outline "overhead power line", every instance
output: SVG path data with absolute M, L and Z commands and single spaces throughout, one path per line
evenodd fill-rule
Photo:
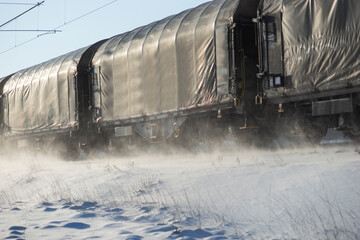
M 64 26 L 74 22 L 93 13 L 112 4 L 118 1 L 119 0 L 114 0 L 110 2 L 97 8 L 82 15 L 69 21 L 64 23 L 65 24 L 60 25 L 53 29 L 55 29 L 55 30 L 60 28 Z
M 34 29 L 36 30 L 29 29 L 25 29 L 23 30 L 0 30 L 0 32 L 54 32 L 52 33 L 63 32 L 60 30 L 48 30 Z
M 33 41 L 42 36 L 49 34 L 55 34 L 58 30 L 60 28 L 66 25 L 68 25 L 76 21 L 89 15 L 118 1 L 119 0 L 114 0 L 97 8 L 84 14 L 69 21 L 61 25 L 56 27 L 52 30 L 51 31 L 40 34 L 19 44 L 15 45 L 15 46 L 1 52 L 0 51 L 0 55 L 10 51 L 18 47 L 26 44 Z
M 15 2 L 0 2 L 0 5 L 28 5 L 33 6 L 38 4 L 36 3 L 29 3 Z
M 0 29 L 1 28 L 6 25 L 20 17 L 33 9 L 43 4 L 45 1 L 41 1 L 43 2 L 38 3 L 34 6 L 20 14 L 13 18 L 3 24 L 0 25 Z

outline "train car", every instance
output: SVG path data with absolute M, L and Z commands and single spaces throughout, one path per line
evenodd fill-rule
M 319 1 L 315 0 L 290 2 L 285 1 L 264 0 L 259 4 L 257 22 L 259 50 L 259 71 L 258 75 L 261 86 L 257 99 L 257 103 L 263 103 L 269 108 L 277 109 L 283 116 L 284 121 L 280 121 L 283 125 L 287 125 L 294 129 L 296 125 L 313 137 L 314 133 L 321 137 L 322 133 L 328 127 L 334 127 L 355 136 L 360 133 L 359 121 L 360 53 L 360 2 L 355 0 Z M 295 116 L 289 121 L 288 115 Z
M 32 67 L 17 72 L 5 78 L 0 82 L 1 98 L 1 117 L 2 121 L 1 134 L 4 141 L 9 146 L 26 147 L 30 145 L 37 148 L 50 146 L 48 144 L 60 144 L 65 146 L 64 150 L 70 149 L 75 150 L 79 142 L 79 136 L 86 137 L 83 133 L 78 133 L 84 124 L 86 112 L 84 109 L 84 102 L 88 101 L 89 91 L 85 86 L 89 64 L 95 50 L 101 42 L 91 46 L 77 50 Z M 76 136 L 76 139 L 71 137 Z
M 79 118 L 76 108 L 77 94 L 74 89 L 76 78 L 77 63 L 86 49 L 81 49 L 59 57 L 27 69 L 18 72 L 9 77 L 4 85 L 2 94 L 3 108 L 4 137 L 9 140 L 16 140 L 19 146 L 23 147 L 27 145 L 35 139 L 40 143 L 40 139 L 44 140 L 51 137 L 60 136 L 77 130 L 79 125 Z
M 216 0 L 142 27 L 109 39 L 98 49 L 92 61 L 93 81 L 93 123 L 113 141 L 121 138 L 130 139 L 135 136 L 140 136 L 150 142 L 161 142 L 178 135 L 193 134 L 189 138 L 196 139 L 201 135 L 216 135 L 219 139 L 226 134 L 223 130 L 232 127 L 237 129 L 244 125 L 244 99 L 251 98 L 252 106 L 255 95 L 257 49 L 255 43 L 255 29 L 251 19 L 256 16 L 257 2 L 252 1 Z M 251 69 L 246 76 L 245 67 Z M 245 96 L 246 86 L 249 90 Z

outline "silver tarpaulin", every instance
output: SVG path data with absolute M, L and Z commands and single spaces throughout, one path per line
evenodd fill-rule
M 99 94 L 95 93 L 94 103 L 101 113 L 103 122 L 128 119 L 143 116 L 149 116 L 169 112 L 198 108 L 230 102 L 232 98 L 229 92 L 229 62 L 228 29 L 231 19 L 234 15 L 239 5 L 240 0 L 216 0 L 195 8 L 111 38 L 100 47 L 93 59 L 94 72 L 99 80 Z
M 27 69 L 15 73 L 6 83 L 4 87 L 3 101 L 4 107 L 4 122 L 9 136 L 27 133 L 37 133 L 42 131 L 71 129 L 77 126 L 78 122 L 75 109 L 76 100 L 75 91 L 75 74 L 77 71 L 77 64 L 81 56 L 86 49 L 84 48 Z
M 283 63 L 284 82 L 285 86 L 280 88 L 268 90 L 266 93 L 268 97 L 293 96 L 311 93 L 355 87 L 360 85 L 360 0 L 333 0 L 329 1 L 319 0 L 304 0 L 300 1 L 278 0 L 264 0 L 263 6 L 260 6 L 260 11 L 263 16 L 270 16 L 275 17 L 279 16 L 282 20 L 280 25 L 276 27 L 278 31 L 282 30 L 284 65 Z M 276 45 L 271 42 L 272 38 L 268 36 L 269 52 L 269 56 L 271 56 L 271 47 Z

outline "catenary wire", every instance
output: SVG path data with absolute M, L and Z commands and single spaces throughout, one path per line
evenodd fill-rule
M 119 0 L 114 0 L 110 2 L 95 9 L 80 16 L 62 24 L 54 28 L 54 30 L 56 30 L 64 26 L 72 23 L 76 21 L 93 13 L 114 3 L 118 1 Z
M 11 3 L 13 2 L 0 2 L 0 5 L 25 5 L 34 6 L 38 4 L 36 3 L 29 3 L 17 2 Z
M 20 29 L 16 30 L 12 29 L 7 29 L 9 30 L 0 30 L 0 32 L 54 32 L 52 33 L 61 32 L 63 31 L 59 30 L 53 30 L 55 29 L 48 30 L 50 29 L 45 30 L 41 29 Z
M 4 26 L 17 19 L 28 12 L 41 5 L 46 1 L 43 1 L 36 4 L 36 5 L 23 12 L 15 17 L 4 23 L 0 25 L 0 29 L 1 28 Z
M 40 37 L 44 36 L 45 35 L 52 34 L 56 33 L 56 30 L 66 25 L 68 25 L 78 20 L 106 7 L 118 1 L 119 0 L 114 0 L 97 8 L 84 14 L 65 23 L 56 27 L 50 31 L 36 36 L 23 42 L 5 50 L 0 52 L 0 56 L 1 55 L 10 51 L 16 48 L 24 45 L 35 40 Z

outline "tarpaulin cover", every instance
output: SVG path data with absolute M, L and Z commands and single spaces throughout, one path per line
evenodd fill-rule
M 263 8 L 261 9 L 262 15 L 275 16 L 282 14 L 282 25 L 278 26 L 278 30 L 282 29 L 284 58 L 285 88 L 281 88 L 267 92 L 269 97 L 285 95 L 291 96 L 315 92 L 321 92 L 331 90 L 336 90 L 360 85 L 360 0 L 301 0 L 297 1 L 283 0 L 264 0 Z
M 52 130 L 63 130 L 75 128 L 78 123 L 75 108 L 76 103 L 75 88 L 75 74 L 77 70 L 77 64 L 81 56 L 87 48 L 78 50 L 16 73 L 7 81 L 4 87 L 4 122 L 8 130 L 7 134 L 11 135 L 42 132 Z
M 240 0 L 216 0 L 195 8 L 111 38 L 100 47 L 93 59 L 93 64 L 100 80 L 100 92 L 98 97 L 95 93 L 95 106 L 101 109 L 103 121 L 123 120 L 141 116 L 145 116 L 206 106 L 232 101 L 232 97 L 229 93 L 229 64 L 228 27 L 230 23 L 230 18 L 234 16 L 239 4 Z

